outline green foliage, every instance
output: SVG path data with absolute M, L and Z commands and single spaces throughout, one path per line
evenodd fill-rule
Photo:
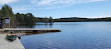
M 52 17 L 50 15 L 49 20 L 49 22 L 52 23 L 54 22 Z
M 51 16 L 48 18 L 46 17 L 42 18 L 38 17 L 36 18 L 36 22 L 40 22 L 47 23 L 53 23 L 54 22 L 52 17 Z
M 17 22 L 20 24 L 33 24 L 37 21 L 35 21 L 35 18 L 31 13 L 23 14 L 22 14 L 19 13 L 15 14 Z
M 16 25 L 15 26 L 16 22 L 15 24 L 16 20 L 16 17 L 15 17 L 11 7 L 5 4 L 0 11 L 0 17 L 3 18 L 10 17 L 11 19 L 11 27 L 15 27 Z
M 3 18 L 10 17 L 11 19 L 11 27 L 14 27 L 18 24 L 36 24 L 34 23 L 39 22 L 52 23 L 53 22 L 53 18 L 52 17 L 46 18 L 48 17 L 43 18 L 35 17 L 34 16 L 32 13 L 22 14 L 19 13 L 15 14 L 13 12 L 11 7 L 5 4 L 0 11 L 0 17 Z

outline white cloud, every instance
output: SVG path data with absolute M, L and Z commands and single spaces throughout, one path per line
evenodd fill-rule
M 33 4 L 42 5 L 49 5 L 62 4 L 70 4 L 75 3 L 75 0 L 31 0 L 32 5 Z
M 37 6 L 40 7 L 44 8 L 45 9 L 53 9 L 57 8 L 66 7 L 74 4 L 76 2 L 73 0 L 30 0 L 32 4 Z
M 100 18 L 111 17 L 111 15 L 96 15 L 94 16 L 78 16 L 80 17 L 91 18 Z
M 38 5 L 44 5 L 57 4 L 71 4 L 76 2 L 73 0 L 44 0 L 46 1 L 42 0 L 41 2 L 38 2 Z
M 43 0 L 40 2 L 38 2 L 38 5 L 43 5 L 50 4 L 55 1 L 53 0 L 47 0 L 43 1 Z
M 16 1 L 18 0 L 0 0 L 0 4 L 6 4 L 11 3 Z
M 33 4 L 42 5 L 46 5 L 59 4 L 70 4 L 83 3 L 93 2 L 102 1 L 107 1 L 105 0 L 31 0 L 32 5 Z
M 32 4 L 37 5 L 35 6 L 39 6 L 46 9 L 52 9 L 57 8 L 66 7 L 76 4 L 84 3 L 95 2 L 104 1 L 108 1 L 106 0 L 30 0 Z
M 103 1 L 107 1 L 105 0 L 77 0 L 76 3 L 85 3 L 94 2 Z
M 16 11 L 26 11 L 28 9 L 26 8 L 13 8 L 14 13 Z

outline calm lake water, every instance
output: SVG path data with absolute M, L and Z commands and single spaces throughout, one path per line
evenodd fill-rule
M 48 24 L 42 24 L 42 23 L 31 27 L 36 28 L 54 28 L 61 29 L 62 32 L 51 33 L 39 34 L 33 35 L 23 36 L 20 40 L 26 49 L 111 49 L 111 22 L 57 22 L 55 23 L 50 25 Z

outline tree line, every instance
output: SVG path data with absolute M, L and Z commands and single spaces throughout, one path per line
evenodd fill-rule
M 54 19 L 55 22 L 91 22 L 104 21 L 111 21 L 111 17 L 101 18 L 83 18 L 75 17 L 71 17 L 69 18 L 64 18 Z
M 43 18 L 37 17 L 33 17 L 35 16 L 31 13 L 23 14 L 18 13 L 16 14 L 15 14 L 17 22 L 19 22 L 16 24 L 34 24 L 39 22 L 48 23 L 53 23 L 53 18 L 52 17 L 46 18 L 48 17 Z
M 0 10 L 0 17 L 3 18 L 10 17 L 11 19 L 11 26 L 14 27 L 18 24 L 35 24 L 37 22 L 52 23 L 53 22 L 53 18 L 51 17 L 47 18 L 47 17 L 44 18 L 36 17 L 31 13 L 22 14 L 24 13 L 20 14 L 22 13 L 18 13 L 14 14 L 12 8 L 8 5 L 4 4 L 6 5 L 2 6 L 2 8 Z

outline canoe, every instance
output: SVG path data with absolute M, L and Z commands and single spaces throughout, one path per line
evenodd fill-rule
M 7 35 L 7 39 L 12 41 L 16 40 L 17 37 L 16 34 L 11 32 L 12 33 L 8 33 Z

